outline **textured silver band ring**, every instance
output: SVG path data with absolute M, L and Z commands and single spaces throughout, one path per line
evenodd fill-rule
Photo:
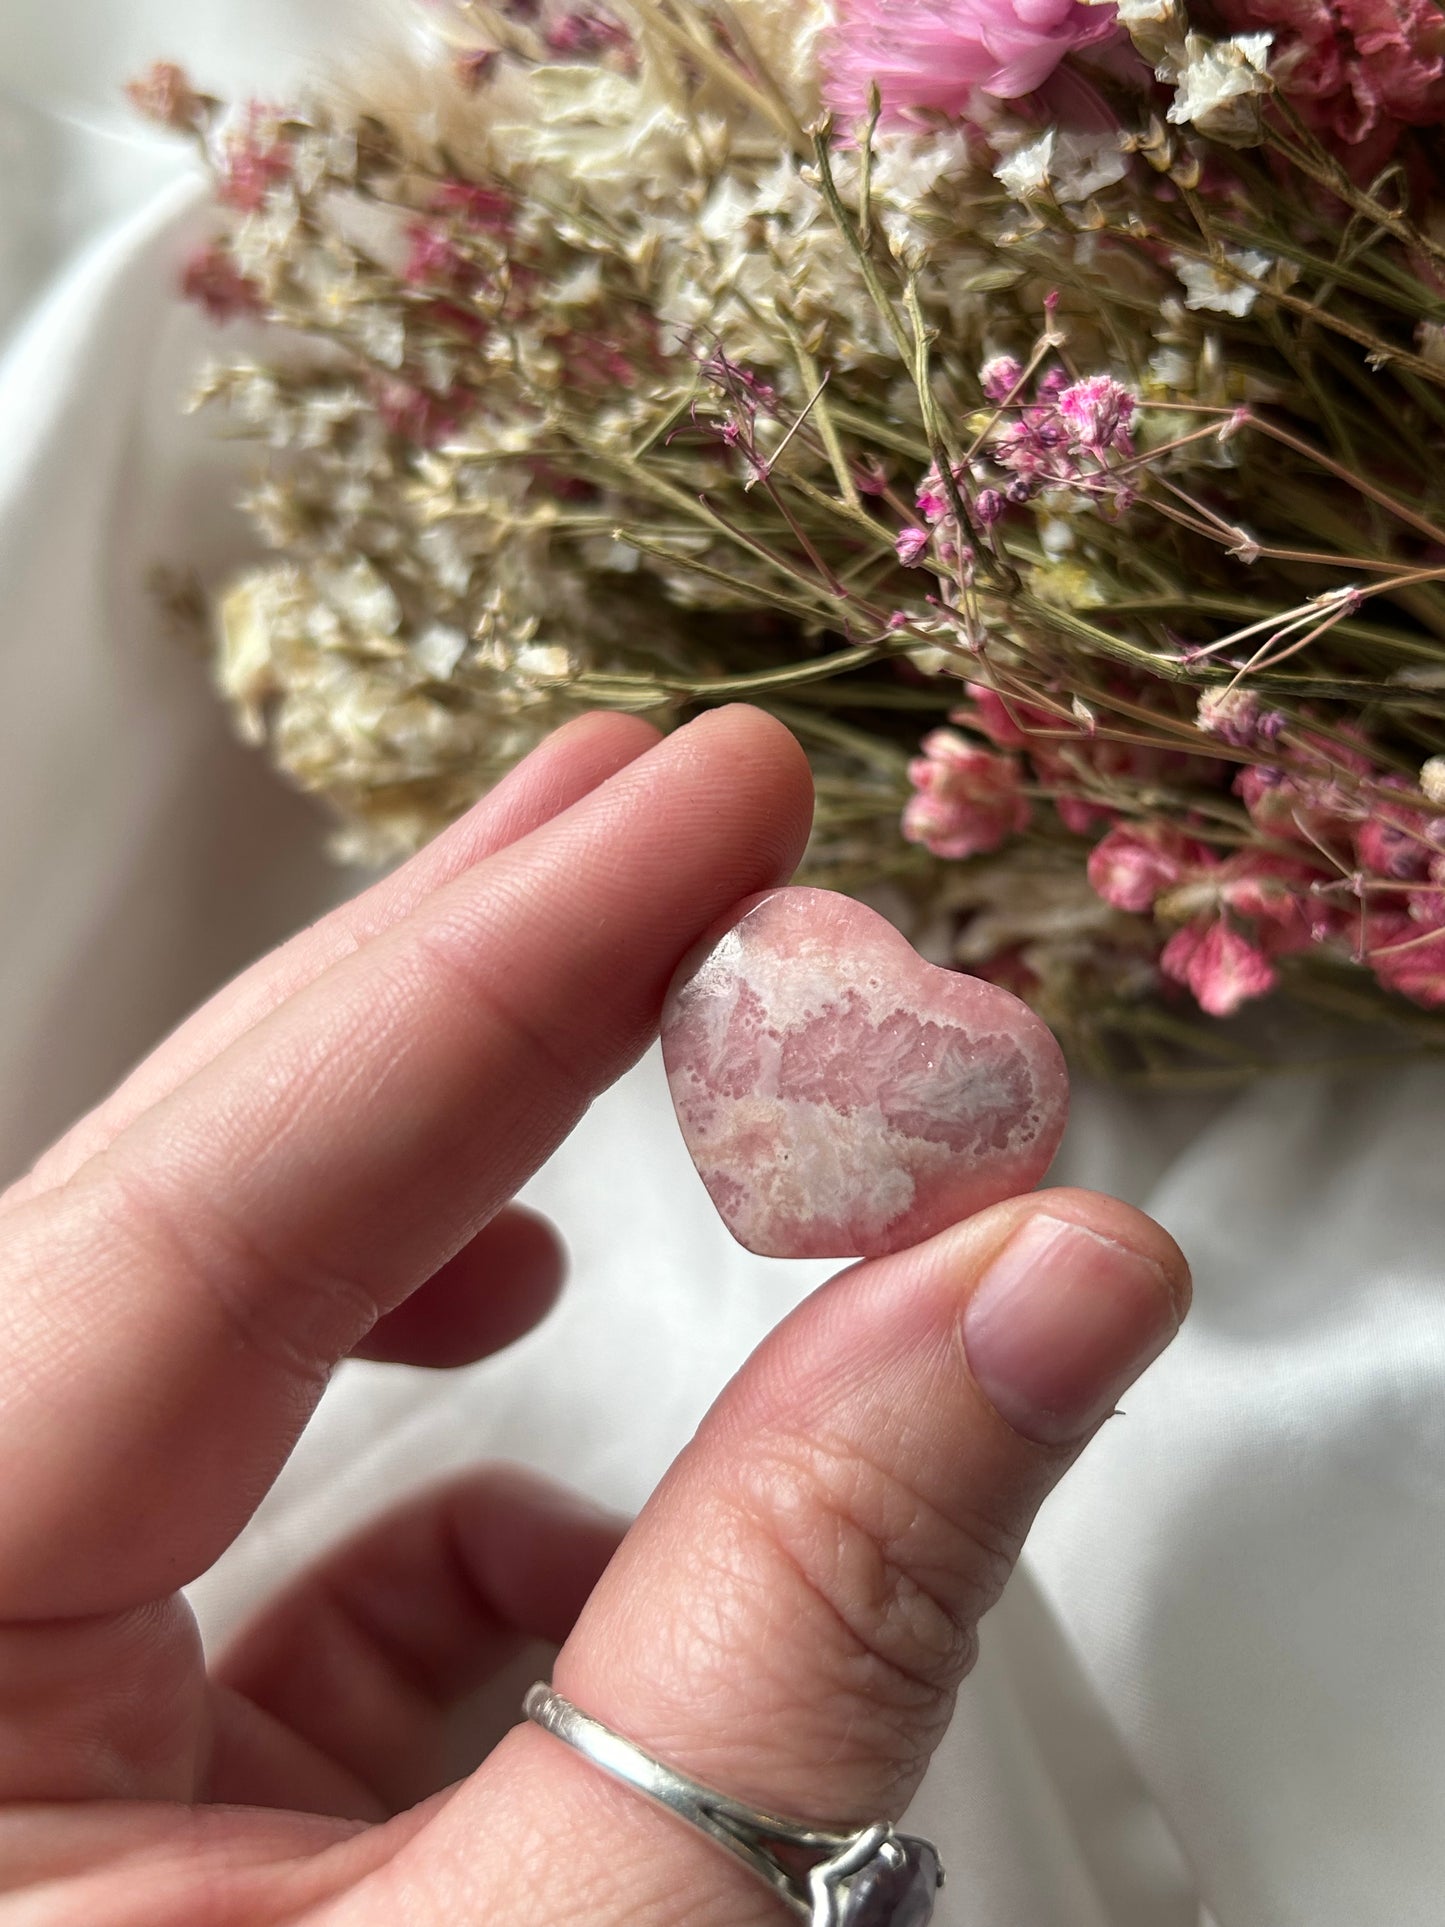
M 887 1821 L 854 1830 L 820 1829 L 757 1810 L 690 1779 L 583 1712 L 542 1682 L 531 1687 L 523 1704 L 527 1717 L 590 1761 L 695 1828 L 742 1863 L 812 1927 L 926 1927 L 943 1874 L 936 1849 L 929 1841 L 897 1833 Z

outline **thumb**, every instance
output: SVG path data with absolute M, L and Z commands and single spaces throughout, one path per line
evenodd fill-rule
M 1189 1300 L 1188 1270 L 1168 1235 L 1128 1206 L 1088 1193 L 1058 1189 L 994 1208 L 910 1251 L 853 1266 L 783 1323 L 727 1389 L 623 1543 L 561 1654 L 554 1677 L 559 1692 L 672 1766 L 747 1804 L 826 1827 L 860 1826 L 901 1814 L 949 1720 L 956 1688 L 975 1656 L 978 1619 L 998 1597 L 1038 1505 L 1128 1384 L 1172 1337 Z M 451 1868 L 464 1862 L 483 1917 L 540 1925 L 574 1919 L 636 1927 L 728 1927 L 786 1919 L 781 1903 L 690 1827 L 656 1809 L 549 1735 L 529 1726 L 516 1730 L 432 1823 L 452 1837 Z M 526 1844 L 500 1865 L 475 1846 L 486 1837 Z

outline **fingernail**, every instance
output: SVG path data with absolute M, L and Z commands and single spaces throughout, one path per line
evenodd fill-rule
M 1155 1260 L 1079 1224 L 1038 1214 L 1019 1229 L 998 1254 L 975 1289 L 963 1317 L 963 1344 L 975 1379 L 998 1412 L 1016 1431 L 1037 1442 L 1056 1445 L 1082 1437 L 1112 1410 L 1120 1394 L 1166 1346 L 1179 1326 L 1165 1273 Z

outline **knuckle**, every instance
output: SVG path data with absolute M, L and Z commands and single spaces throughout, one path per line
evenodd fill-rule
M 411 940 L 428 978 L 455 985 L 461 1006 L 470 1009 L 476 1020 L 503 1032 L 525 1057 L 538 1063 L 551 1081 L 576 1101 L 579 1112 L 592 1095 L 576 1051 L 560 1046 L 548 1027 L 531 1020 L 523 1001 L 506 996 L 490 963 L 495 946 L 477 941 L 476 933 L 468 927 L 458 929 L 441 919 L 418 927 Z
M 740 1483 L 740 1501 L 750 1517 L 842 1634 L 838 1650 L 857 1690 L 885 1688 L 894 1704 L 911 1716 L 944 1711 L 976 1654 L 976 1621 L 1002 1588 L 1017 1551 L 1016 1535 L 983 1513 L 938 1510 L 898 1473 L 861 1452 L 854 1442 L 815 1437 L 777 1442 L 750 1460 Z
M 110 1216 L 123 1231 L 138 1266 L 162 1269 L 170 1286 L 185 1289 L 212 1308 L 238 1347 L 310 1388 L 324 1384 L 337 1358 L 352 1347 L 378 1318 L 377 1296 L 358 1281 L 338 1274 L 296 1252 L 278 1253 L 212 1197 L 202 1208 L 186 1198 L 171 1198 L 166 1187 L 117 1155 L 114 1147 L 105 1157 L 107 1186 L 111 1192 Z

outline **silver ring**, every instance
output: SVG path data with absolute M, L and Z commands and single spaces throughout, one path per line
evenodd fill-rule
M 926 1840 L 897 1833 L 887 1821 L 851 1831 L 812 1827 L 749 1807 L 687 1777 L 582 1712 L 545 1683 L 537 1683 L 527 1692 L 523 1709 L 528 1718 L 605 1771 L 696 1828 L 746 1866 L 811 1927 L 926 1927 L 944 1877 L 936 1848 Z

